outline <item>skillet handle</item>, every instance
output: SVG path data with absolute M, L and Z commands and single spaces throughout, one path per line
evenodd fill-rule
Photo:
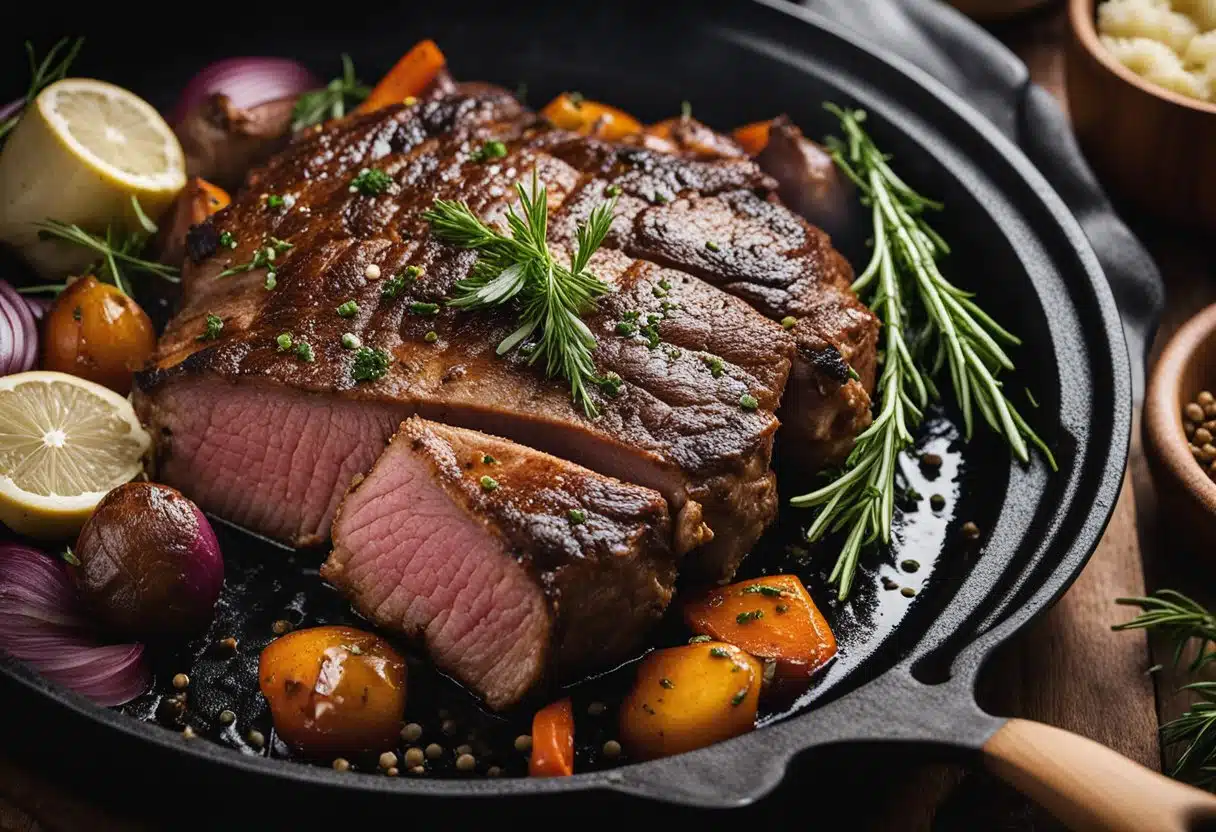
M 1022 719 L 1010 719 L 983 745 L 984 763 L 995 774 L 1044 807 L 1074 830 L 1098 832 L 1188 832 L 1209 827 L 1201 822 L 1216 822 L 1216 796 L 1170 779 L 1094 741 L 1052 726 Z

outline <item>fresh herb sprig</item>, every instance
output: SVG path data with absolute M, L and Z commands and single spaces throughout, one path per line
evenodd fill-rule
M 965 437 L 973 435 L 973 405 L 995 431 L 1004 437 L 1018 460 L 1029 462 L 1028 442 L 1038 447 L 1053 470 L 1057 467 L 1051 452 L 1004 395 L 998 375 L 1014 366 L 999 342 L 1016 345 L 1021 341 L 997 324 L 971 300 L 972 295 L 948 282 L 937 267 L 937 258 L 949 253 L 949 247 L 924 219 L 925 212 L 942 207 L 914 191 L 888 165 L 889 157 L 880 151 L 862 127 L 866 113 L 824 104 L 839 119 L 845 138 L 830 137 L 827 145 L 838 167 L 857 185 L 863 201 L 872 210 L 873 250 L 869 263 L 852 285 L 883 322 L 885 343 L 882 368 L 876 390 L 877 412 L 870 427 L 859 436 L 841 471 L 824 487 L 792 499 L 793 506 L 821 508 L 806 536 L 812 543 L 831 533 L 844 532 L 844 542 L 830 577 L 842 601 L 848 597 L 863 546 L 874 542 L 889 543 L 894 513 L 899 455 L 910 445 L 930 399 L 939 398 L 933 378 L 944 364 L 949 366 L 952 386 L 963 417 Z M 934 352 L 926 362 L 926 350 Z
M 66 38 L 60 40 L 54 45 L 41 62 L 37 61 L 33 45 L 28 41 L 24 44 L 28 60 L 31 79 L 22 105 L 14 112 L 0 123 L 0 143 L 15 128 L 23 113 L 46 87 L 64 78 L 84 43 L 84 38 L 80 37 L 70 41 Z
M 100 258 L 87 270 L 101 279 L 110 281 L 124 294 L 130 294 L 130 277 L 135 273 L 149 274 L 173 283 L 179 282 L 179 268 L 143 258 L 141 254 L 157 227 L 143 211 L 137 199 L 131 196 L 132 209 L 140 225 L 140 230 L 125 233 L 108 226 L 104 236 L 92 234 L 76 225 L 49 218 L 35 224 L 39 238 L 45 240 L 58 239 L 95 252 Z
M 1129 621 L 1113 626 L 1113 630 L 1143 630 L 1159 633 L 1174 644 L 1174 665 L 1179 664 L 1186 649 L 1194 640 L 1198 642 L 1195 658 L 1189 663 L 1188 671 L 1194 673 L 1216 658 L 1216 651 L 1208 648 L 1216 642 L 1216 615 L 1182 593 L 1169 589 L 1162 589 L 1147 597 L 1117 598 L 1116 604 L 1141 607 L 1141 613 Z M 1199 697 L 1182 715 L 1160 727 L 1161 742 L 1168 746 L 1184 746 L 1170 773 L 1174 776 L 1201 786 L 1208 786 L 1216 782 L 1216 682 L 1204 680 L 1183 685 L 1179 690 L 1194 693 Z
M 600 381 L 591 354 L 598 342 L 582 319 L 611 288 L 588 270 L 589 261 L 610 230 L 616 204 L 615 198 L 595 206 L 586 222 L 578 227 L 576 251 L 568 268 L 555 260 L 547 245 L 547 192 L 533 173 L 530 189 L 517 182 L 522 214 L 510 207 L 507 216 L 510 237 L 483 222 L 462 202 L 439 200 L 423 215 L 438 240 L 478 252 L 478 260 L 469 277 L 455 284 L 459 296 L 447 305 L 468 311 L 498 307 L 515 299 L 519 309 L 519 326 L 498 345 L 497 354 L 506 354 L 536 335 L 529 363 L 543 362 L 548 376 L 560 376 L 570 381 L 572 398 L 591 418 L 599 414 L 587 387 Z
M 297 100 L 293 109 L 292 130 L 298 130 L 321 123 L 329 119 L 340 118 L 346 114 L 348 107 L 356 106 L 369 96 L 372 88 L 362 84 L 356 76 L 352 60 L 347 54 L 343 53 L 341 57 L 343 68 L 342 76 L 331 80 L 325 87 L 303 93 Z

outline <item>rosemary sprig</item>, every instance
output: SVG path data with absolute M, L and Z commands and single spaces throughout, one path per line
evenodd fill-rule
M 352 60 L 347 54 L 343 53 L 341 57 L 343 68 L 342 76 L 331 80 L 325 87 L 303 93 L 297 100 L 293 110 L 292 130 L 298 130 L 320 123 L 328 119 L 339 118 L 345 115 L 347 107 L 357 105 L 367 98 L 371 91 L 370 87 L 363 85 L 356 76 Z
M 1162 633 L 1175 644 L 1174 663 L 1178 664 L 1187 645 L 1193 639 L 1199 639 L 1198 653 L 1188 668 L 1192 673 L 1216 658 L 1216 651 L 1208 651 L 1208 646 L 1216 641 L 1216 617 L 1195 601 L 1175 590 L 1163 589 L 1148 597 L 1126 597 L 1116 599 L 1116 604 L 1141 607 L 1142 612 L 1134 619 L 1111 627 L 1117 631 L 1139 629 L 1150 630 Z
M 28 41 L 24 44 L 29 64 L 31 79 L 22 105 L 7 118 L 0 122 L 0 142 L 4 139 L 16 126 L 25 110 L 46 87 L 65 77 L 70 66 L 77 56 L 85 40 L 81 37 L 69 42 L 67 38 L 62 39 L 55 44 L 41 62 L 37 61 L 32 44 Z M 67 49 L 60 59 L 60 51 Z
M 1131 620 L 1111 627 L 1115 631 L 1140 629 L 1160 633 L 1175 644 L 1173 663 L 1179 664 L 1183 653 L 1192 640 L 1198 640 L 1197 655 L 1187 668 L 1193 674 L 1216 657 L 1216 651 L 1207 649 L 1216 641 L 1216 616 L 1195 601 L 1175 590 L 1163 589 L 1148 597 L 1117 598 L 1116 604 L 1141 607 L 1141 613 Z M 1196 693 L 1199 698 L 1185 713 L 1159 728 L 1163 745 L 1186 745 L 1171 771 L 1171 775 L 1205 787 L 1216 782 L 1216 681 L 1196 681 L 1183 686 L 1178 690 Z
M 132 206 L 141 229 L 133 232 L 123 233 L 108 226 L 104 236 L 94 235 L 76 225 L 49 218 L 36 224 L 39 238 L 45 240 L 58 239 L 91 250 L 99 255 L 99 259 L 88 270 L 100 279 L 110 281 L 124 294 L 130 294 L 130 274 L 143 272 L 174 283 L 179 281 L 179 270 L 175 267 L 142 258 L 140 254 L 157 227 L 143 211 L 136 198 L 132 196 Z
M 534 171 L 530 189 L 517 182 L 522 214 L 509 207 L 507 217 L 509 237 L 480 220 L 464 202 L 437 200 L 424 216 L 438 240 L 478 252 L 478 260 L 469 277 L 455 284 L 459 296 L 447 304 L 458 309 L 473 310 L 497 307 L 516 299 L 519 310 L 519 326 L 498 345 L 497 354 L 507 354 L 536 334 L 528 364 L 543 360 L 547 375 L 564 377 L 570 382 L 572 399 L 592 418 L 599 413 L 588 392 L 588 384 L 601 383 L 590 353 L 597 347 L 596 339 L 581 317 L 595 307 L 596 300 L 612 289 L 587 269 L 591 258 L 606 236 L 613 220 L 616 198 L 595 206 L 587 222 L 577 228 L 577 246 L 569 268 L 557 263 L 547 245 L 547 192 Z
M 937 258 L 950 252 L 947 244 L 925 221 L 924 212 L 942 207 L 911 189 L 888 165 L 888 160 L 862 128 L 866 113 L 826 103 L 825 107 L 839 119 L 845 138 L 829 137 L 828 147 L 838 167 L 853 180 L 872 212 L 873 252 L 869 263 L 852 286 L 883 322 L 885 342 L 882 370 L 876 389 L 877 411 L 872 425 L 860 435 L 843 468 L 828 485 L 790 501 L 797 507 L 822 507 L 806 534 L 811 543 L 830 533 L 845 532 L 844 542 L 830 577 L 842 601 L 848 598 L 862 547 L 873 542 L 889 543 L 894 512 L 899 454 L 910 445 L 930 398 L 939 398 L 933 377 L 944 364 L 949 366 L 952 385 L 963 416 L 966 438 L 972 435 L 974 403 L 988 424 L 1006 439 L 1018 460 L 1029 462 L 1028 441 L 1038 447 L 1054 470 L 1054 457 L 1005 396 L 997 375 L 1014 365 L 998 342 L 1017 344 L 1019 339 L 998 325 L 971 300 L 972 295 L 949 283 L 937 268 Z M 935 350 L 931 361 L 922 361 L 925 347 Z M 923 319 L 926 323 L 913 335 L 911 323 Z

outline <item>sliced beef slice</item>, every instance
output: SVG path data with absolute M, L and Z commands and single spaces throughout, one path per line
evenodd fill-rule
M 581 467 L 503 439 L 414 417 L 407 420 L 365 477 L 357 480 L 343 501 L 333 528 L 334 550 L 322 570 L 323 576 L 351 598 L 358 610 L 379 625 L 408 634 L 423 643 L 439 666 L 476 692 L 495 710 L 514 704 L 544 681 L 565 681 L 630 657 L 669 603 L 676 574 L 666 503 L 659 493 L 602 476 Z

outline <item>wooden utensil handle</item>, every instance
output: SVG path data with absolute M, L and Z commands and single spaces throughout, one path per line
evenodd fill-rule
M 986 765 L 991 771 L 1046 808 L 1073 830 L 1091 832 L 1186 832 L 1199 829 L 1203 821 L 1216 822 L 1216 796 L 1165 777 L 1092 740 L 1049 725 L 1021 719 L 1011 719 L 983 745 Z

